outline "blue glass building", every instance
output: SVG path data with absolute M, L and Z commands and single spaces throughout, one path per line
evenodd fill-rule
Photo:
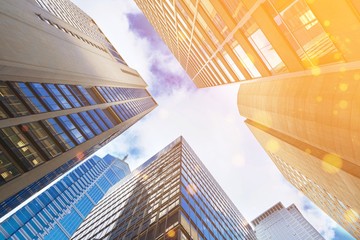
M 115 138 L 155 108 L 157 104 L 146 89 L 147 85 L 137 72 L 129 67 L 90 16 L 85 13 L 69 0 L 1 0 L 0 5 L 0 138 L 0 218 L 8 213 L 63 174 L 91 155 L 97 150 Z
M 150 159 L 112 188 L 87 217 L 71 238 L 75 240 L 94 239 L 127 239 L 150 240 L 159 239 L 198 240 L 227 240 L 231 239 L 252 240 L 256 239 L 255 235 L 249 224 L 234 205 L 184 139 L 180 137 Z
M 60 180 L 29 201 L 24 202 L 23 204 L 0 219 L 0 239 L 69 239 L 93 208 L 100 200 L 108 190 L 113 185 L 130 173 L 129 165 L 121 160 L 108 154 L 103 158 L 95 156 L 87 160 L 70 172 Z

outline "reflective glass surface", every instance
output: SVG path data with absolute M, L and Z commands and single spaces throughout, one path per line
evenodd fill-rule
M 8 238 L 31 239 L 69 239 L 83 220 L 108 189 L 126 175 L 130 173 L 128 165 L 120 160 L 111 156 L 110 162 L 95 156 L 82 164 L 68 174 L 62 179 L 15 212 L 0 224 L 0 237 Z M 94 186 L 96 189 L 94 193 Z

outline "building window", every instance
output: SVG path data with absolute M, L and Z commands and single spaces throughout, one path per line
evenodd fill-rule
M 71 114 L 70 117 L 77 125 L 81 130 L 87 137 L 89 139 L 93 138 L 94 136 L 94 134 L 88 126 L 78 114 Z
M 22 133 L 15 127 L 7 127 L 9 128 L 4 128 L 0 130 L 0 134 L 3 141 L 5 142 L 5 146 L 7 146 L 10 151 L 14 153 L 26 170 L 30 170 L 40 164 L 43 163 L 43 160 L 38 154 L 35 150 L 30 144 Z
M 99 127 L 94 121 L 91 117 L 87 112 L 82 112 L 78 114 L 80 114 L 80 115 L 91 128 L 96 134 L 97 135 L 101 134 L 102 132 L 102 131 Z
M 30 114 L 30 113 L 26 107 L 14 93 L 5 82 L 0 81 L 0 104 L 6 109 L 10 112 L 13 117 L 28 115 Z
M 58 90 L 54 84 L 45 84 L 45 86 L 47 89 L 57 101 L 61 106 L 63 109 L 67 109 L 71 108 L 71 106 L 69 102 L 66 99 L 62 93 Z
M 39 100 L 29 88 L 25 83 L 17 82 L 19 83 L 8 83 L 15 87 L 19 94 L 21 95 L 23 99 L 34 112 L 35 113 L 40 113 L 47 112 L 46 108 L 43 105 Z
M 86 106 L 90 105 L 86 98 L 85 97 L 79 90 L 76 86 L 72 85 L 68 85 L 68 87 L 73 94 L 75 96 L 82 106 Z
M 81 107 L 81 105 L 77 99 L 70 91 L 67 87 L 66 85 L 57 85 L 60 90 L 65 97 L 69 100 L 70 104 L 74 107 Z
M 61 154 L 62 152 L 60 148 L 58 147 L 45 130 L 38 122 L 33 122 L 31 123 L 22 125 L 21 128 L 25 134 L 29 135 L 37 144 L 47 157 L 49 159 L 51 159 Z
M 43 86 L 39 83 L 31 83 L 29 84 L 32 89 L 46 106 L 52 111 L 56 111 L 61 109 L 60 108 L 56 102 L 54 100 L 49 94 Z
M 10 159 L 1 151 L 0 152 L 0 174 L 1 176 L 0 181 L 0 185 L 1 185 L 10 180 L 21 174 L 20 170 L 16 167 Z
M 99 126 L 103 132 L 104 131 L 105 131 L 109 129 L 109 127 L 105 124 L 105 120 L 100 118 L 100 117 L 95 110 L 91 110 L 89 111 L 88 112 L 88 113 L 94 120 Z
M 76 146 L 75 145 L 74 143 L 64 131 L 55 119 L 48 119 L 41 122 L 45 125 L 45 126 L 51 133 L 55 138 L 61 145 L 65 150 L 68 150 Z
M 76 127 L 70 120 L 67 116 L 61 116 L 57 118 L 70 135 L 74 138 L 77 143 L 80 144 L 86 141 L 85 137 L 84 137 Z

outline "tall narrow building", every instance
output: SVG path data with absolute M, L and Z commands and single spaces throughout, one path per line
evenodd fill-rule
M 66 173 L 63 178 L 50 187 L 47 187 L 39 192 L 29 200 L 24 202 L 0 219 L 0 239 L 35 239 L 64 240 L 69 239 L 93 208 L 105 194 L 109 188 L 117 183 L 123 178 L 130 173 L 129 165 L 122 160 L 110 155 L 108 155 L 103 158 L 95 156 L 85 161 Z
M 258 240 L 305 240 L 303 239 L 312 240 L 325 240 L 316 230 L 303 216 L 294 204 L 290 205 L 289 207 L 285 208 L 281 202 L 279 202 L 263 213 L 251 222 L 254 227 L 255 232 Z
M 93 210 L 71 238 L 74 239 L 139 239 L 143 240 L 164 239 L 242 239 L 247 240 L 256 239 L 253 230 L 189 146 L 184 139 L 180 137 L 152 157 L 117 185 L 112 188 Z
M 156 107 L 156 103 L 147 91 L 146 84 L 136 71 L 129 68 L 92 19 L 68 0 L 5 0 L 0 2 L 0 152 L 0 217 L 12 210 L 22 202 L 116 137 Z
M 209 0 L 193 1 L 189 0 L 167 1 L 134 0 L 198 87 L 207 87 L 241 81 L 238 97 L 238 103 L 240 114 L 245 117 L 249 127 L 286 178 L 311 199 L 330 216 L 355 236 L 360 236 L 360 155 L 360 84 L 360 4 L 357 0 L 341 1 L 313 0 Z M 277 150 L 269 152 L 269 148 Z

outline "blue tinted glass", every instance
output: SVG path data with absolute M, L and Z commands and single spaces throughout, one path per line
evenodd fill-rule
M 102 131 L 99 127 L 90 116 L 87 112 L 81 112 L 80 114 L 88 125 L 89 125 L 94 132 L 98 135 L 102 133 Z
M 21 209 L 17 212 L 16 213 L 15 215 L 19 218 L 22 223 L 26 223 L 32 216 L 27 210 L 28 209 L 23 208 Z
M 69 89 L 64 85 L 57 85 L 60 90 L 63 94 L 65 96 L 66 96 L 70 103 L 75 107 L 81 107 L 81 105 L 77 99 Z
M 64 216 L 60 221 L 60 222 L 65 230 L 71 235 L 73 234 L 82 221 L 82 219 L 74 209 L 71 209 L 70 213 Z
M 103 131 L 105 131 L 109 129 L 102 119 L 99 116 L 94 110 L 90 110 L 89 112 L 88 110 L 88 113 L 94 120 L 97 124 L 102 130 Z
M 106 115 L 103 111 L 104 110 L 99 109 L 95 109 L 96 112 L 99 116 L 105 123 L 109 128 L 115 127 L 114 126 L 114 125 L 111 121 Z
M 96 104 L 95 100 L 91 97 L 87 90 L 82 86 L 77 86 L 78 90 L 81 92 L 88 102 L 92 105 Z
M 57 118 L 59 119 L 59 120 L 72 136 L 79 144 L 84 142 L 87 140 L 84 137 L 70 120 L 67 116 L 62 116 Z
M 83 216 L 87 216 L 90 212 L 94 206 L 94 204 L 92 204 L 92 202 L 88 199 L 86 195 L 84 195 L 81 200 L 80 199 L 76 205 L 75 205 L 77 209 L 81 212 Z
M 49 234 L 48 234 L 43 238 L 46 240 L 66 240 L 70 238 L 61 230 L 57 224 L 56 224 L 52 230 L 51 230 Z
M 41 206 L 37 201 L 37 199 L 36 199 L 32 201 L 31 201 L 28 205 L 31 210 L 34 214 L 38 213 L 42 208 Z
M 35 235 L 27 226 L 23 226 L 22 229 L 24 230 L 28 237 L 27 239 L 31 238 L 29 239 L 35 239 Z
M 26 101 L 31 108 L 33 110 L 36 112 L 45 112 L 47 111 L 45 108 L 35 96 L 26 85 L 25 83 L 17 83 L 18 88 L 22 94 L 25 98 L 24 100 Z
M 2 226 L 6 232 L 10 235 L 14 233 L 16 231 L 17 227 L 14 225 L 13 224 L 13 223 L 15 220 L 11 218 L 9 219 L 3 223 L 2 222 Z
M 70 116 L 72 119 L 82 131 L 89 139 L 93 137 L 94 137 L 94 133 L 91 130 L 86 124 L 80 117 L 78 114 L 71 114 Z
M 48 90 L 55 98 L 55 99 L 59 102 L 63 109 L 68 109 L 72 107 L 63 95 L 56 87 L 54 84 L 45 84 L 45 86 Z
M 39 83 L 31 83 L 29 84 L 33 91 L 38 94 L 38 97 L 46 104 L 49 109 L 53 111 L 60 110 L 60 108 L 57 104 L 52 98 L 42 85 Z

